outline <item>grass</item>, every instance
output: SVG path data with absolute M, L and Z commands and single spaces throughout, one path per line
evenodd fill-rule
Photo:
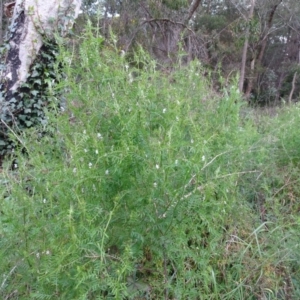
M 299 142 L 299 106 L 283 108 L 276 117 L 260 117 L 259 123 L 240 99 L 236 83 L 219 94 L 215 93 L 200 63 L 195 61 L 188 66 L 176 66 L 170 75 L 161 72 L 154 61 L 141 49 L 135 53 L 133 63 L 119 56 L 113 46 L 105 48 L 101 37 L 93 34 L 88 26 L 77 50 L 72 53 L 62 49 L 61 60 L 65 66 L 66 79 L 61 87 L 68 91 L 65 111 L 58 114 L 49 113 L 48 134 L 39 139 L 39 129 L 27 130 L 19 138 L 29 153 L 25 156 L 17 153 L 18 169 L 11 172 L 8 160 L 1 171 L 0 260 L 0 294 L 3 299 L 213 299 L 298 299 L 300 295 L 299 258 L 299 182 L 298 178 Z

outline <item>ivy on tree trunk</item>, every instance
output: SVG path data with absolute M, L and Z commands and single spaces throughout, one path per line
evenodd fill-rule
M 51 100 L 49 93 L 49 85 L 53 86 L 59 81 L 61 74 L 57 72 L 56 61 L 58 50 L 58 46 L 55 36 L 57 34 L 62 37 L 66 35 L 73 24 L 80 11 L 81 0 L 58 0 L 54 1 L 34 0 L 16 0 L 8 36 L 1 51 L 0 98 L 0 158 L 12 151 L 15 146 L 9 137 L 9 132 L 13 132 L 17 133 L 26 128 L 46 123 L 45 110 Z

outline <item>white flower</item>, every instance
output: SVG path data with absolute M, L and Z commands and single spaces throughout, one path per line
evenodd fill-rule
M 103 139 L 102 135 L 100 134 L 102 133 L 97 133 L 97 138 L 99 139 Z
M 160 168 L 159 164 L 155 164 L 157 165 L 155 166 L 157 170 Z
M 166 218 L 166 213 L 163 213 L 163 214 L 158 217 L 160 218 Z
M 129 76 L 129 83 L 132 83 L 133 81 L 133 77 L 131 73 L 130 72 L 128 78 Z
M 73 173 L 76 173 L 77 172 L 77 168 L 73 168 Z
M 40 253 L 38 252 L 37 251 L 36 256 L 39 260 L 40 256 Z
M 48 202 L 47 201 L 44 197 L 43 202 L 44 203 Z
M 162 112 L 163 112 L 164 115 L 166 112 L 166 108 L 164 108 Z
M 191 144 L 195 143 L 194 142 L 193 138 L 192 140 L 191 138 Z
M 178 164 L 178 160 L 176 158 L 175 163 L 176 167 Z
M 108 168 L 105 172 L 105 175 L 109 175 L 109 171 Z
M 122 58 L 125 57 L 126 52 L 123 50 L 121 50 L 120 53 L 120 55 Z
M 153 184 L 154 188 L 158 187 L 157 186 L 157 183 L 155 181 Z
M 99 151 L 98 153 L 98 148 L 97 150 L 96 148 L 95 152 L 98 156 Z
M 48 250 L 46 250 L 45 254 L 48 255 L 50 255 L 50 251 Z
M 91 167 L 92 169 L 92 163 L 90 161 L 88 165 L 90 169 Z
M 83 134 L 86 134 L 86 130 L 85 131 L 84 129 Z
M 84 152 L 87 153 L 89 151 L 86 149 L 84 149 Z
M 205 156 L 203 154 L 202 159 L 203 163 L 205 160 Z

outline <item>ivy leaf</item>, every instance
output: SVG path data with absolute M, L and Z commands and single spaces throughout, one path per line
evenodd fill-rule
M 16 98 L 12 98 L 8 101 L 11 103 L 13 103 L 17 102 L 17 99 Z
M 40 76 L 39 72 L 38 72 L 35 70 L 34 70 L 31 75 L 31 77 L 36 77 Z
M 32 121 L 28 120 L 26 121 L 25 122 L 26 126 L 30 127 L 33 123 Z
M 37 79 L 33 81 L 35 82 L 33 83 L 36 83 L 40 85 L 42 84 L 41 79 Z
M 23 121 L 27 120 L 26 119 L 26 115 L 19 115 L 18 118 Z
M 37 96 L 39 92 L 40 91 L 34 90 L 30 92 L 32 95 Z
M 41 108 L 41 104 L 40 103 L 36 103 L 32 105 L 34 106 L 32 107 L 40 109 Z

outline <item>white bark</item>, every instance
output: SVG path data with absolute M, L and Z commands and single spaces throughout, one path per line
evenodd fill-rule
M 10 49 L 15 49 L 15 55 L 17 55 L 18 64 L 17 65 L 8 61 L 6 67 L 6 71 L 2 76 L 4 80 L 11 83 L 8 89 L 11 92 L 15 91 L 20 85 L 26 81 L 29 69 L 36 57 L 43 43 L 43 39 L 46 38 L 52 39 L 56 33 L 62 36 L 66 34 L 80 12 L 81 0 L 17 0 L 16 3 L 12 19 L 12 28 L 15 28 L 15 34 L 19 35 L 18 39 L 12 39 L 9 41 Z

